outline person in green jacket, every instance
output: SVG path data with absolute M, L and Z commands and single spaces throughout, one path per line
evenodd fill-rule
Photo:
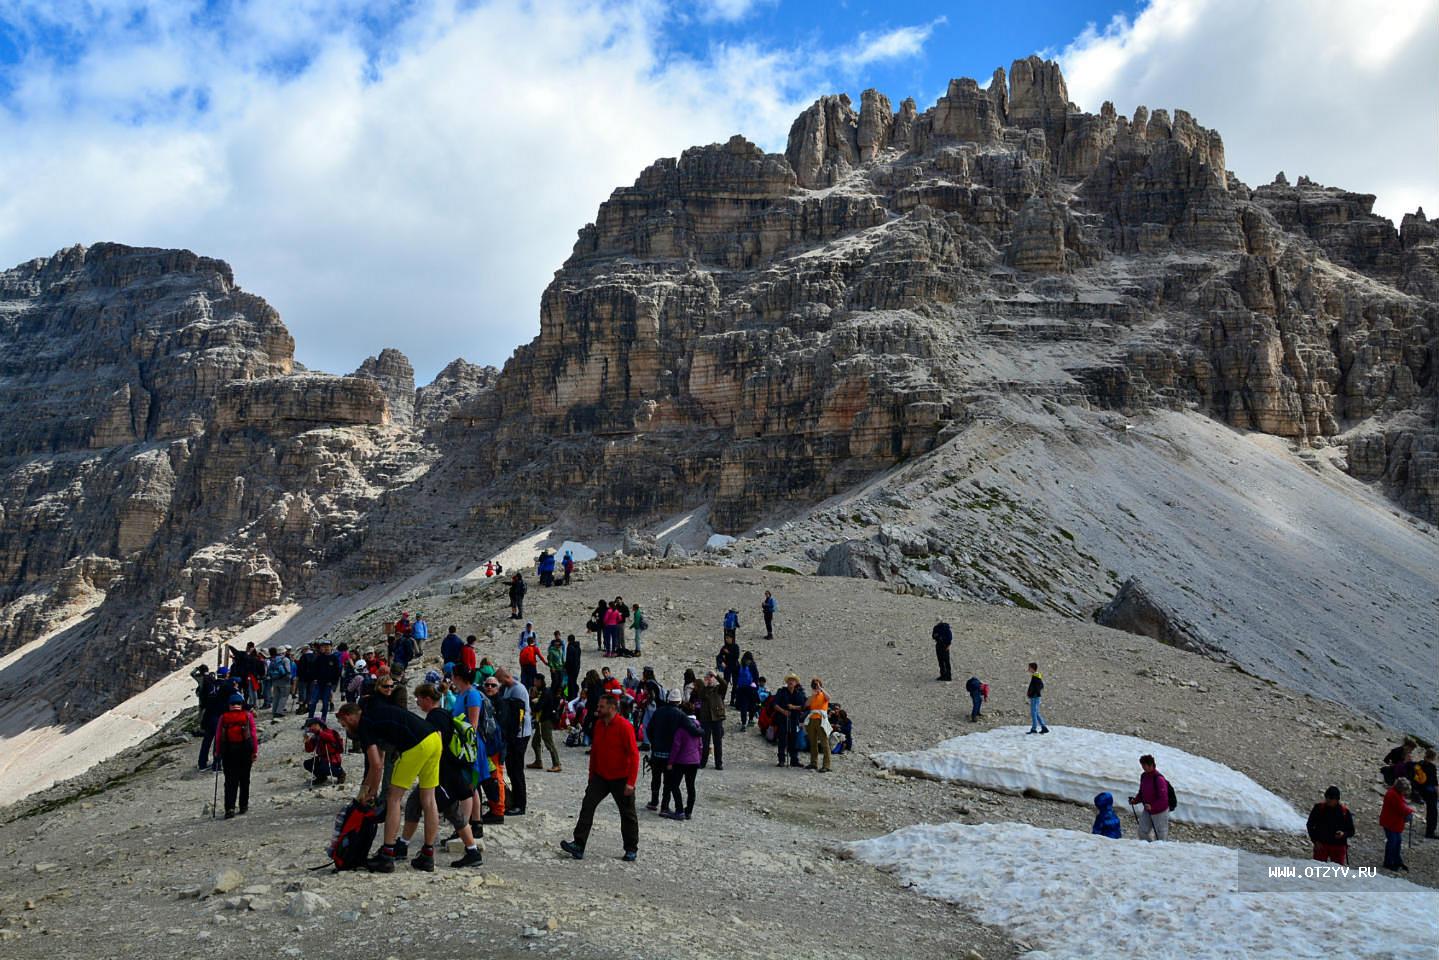
M 550 687 L 558 695 L 566 695 L 565 675 L 565 645 L 561 637 L 560 631 L 556 630 L 546 652 L 546 664 L 550 672 Z
M 640 604 L 636 603 L 632 609 L 630 624 L 633 630 L 634 638 L 634 642 L 633 651 L 635 655 L 639 655 L 641 651 L 641 635 L 643 631 L 647 629 L 648 625 L 647 621 L 642 614 Z

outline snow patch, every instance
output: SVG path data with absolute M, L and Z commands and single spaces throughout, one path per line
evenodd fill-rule
M 1439 942 L 1439 893 L 1390 877 L 1365 878 L 1361 892 L 1344 892 L 1348 880 L 1319 880 L 1291 891 L 1239 892 L 1239 852 L 1200 843 L 1145 843 L 1012 823 L 970 824 L 916 825 L 888 835 L 847 845 L 860 859 L 890 871 L 923 894 L 969 907 L 983 923 L 996 925 L 1039 949 L 1025 955 L 1036 960 L 1087 960 L 1098 957 L 1183 958 L 1187 960 L 1290 959 L 1299 956 L 1386 958 L 1411 956 Z M 1313 867 L 1314 862 L 1255 856 L 1258 871 L 1270 866 Z
M 737 538 L 732 536 L 717 533 L 712 535 L 706 540 L 705 547 L 708 549 L 722 549 L 734 543 Z
M 1048 735 L 1027 735 L 1027 727 L 1015 726 L 955 737 L 932 748 L 908 753 L 879 753 L 876 762 L 892 769 L 1013 792 L 1031 791 L 1088 805 L 1101 790 L 1114 793 L 1118 810 L 1138 789 L 1140 755 L 1153 754 L 1160 772 L 1172 782 L 1179 803 L 1172 820 L 1237 828 L 1256 828 L 1287 832 L 1305 833 L 1305 821 L 1288 803 L 1229 766 L 1154 741 L 1089 729 L 1054 726 Z

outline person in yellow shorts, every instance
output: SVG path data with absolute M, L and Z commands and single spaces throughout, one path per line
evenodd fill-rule
M 396 856 L 395 844 L 400 831 L 404 793 L 417 781 L 424 818 L 424 846 L 410 864 L 414 869 L 434 872 L 434 845 L 438 832 L 439 816 L 434 794 L 439 782 L 442 741 L 440 733 L 423 718 L 376 697 L 369 697 L 362 708 L 356 704 L 345 704 L 337 715 L 348 734 L 360 744 L 366 755 L 366 771 L 357 800 L 365 804 L 373 803 L 379 795 L 384 768 L 382 748 L 397 752 L 386 795 L 386 812 L 383 846 L 366 864 L 372 872 L 390 873 L 394 871 Z

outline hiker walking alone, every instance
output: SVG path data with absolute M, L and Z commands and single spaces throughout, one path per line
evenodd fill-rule
M 987 691 L 987 686 L 976 676 L 971 676 L 966 682 L 965 688 L 971 698 L 972 708 L 970 718 L 971 722 L 978 722 L 982 715 L 981 710 Z
M 771 591 L 766 590 L 761 606 L 761 609 L 766 630 L 766 635 L 765 639 L 774 639 L 773 632 L 773 623 L 774 615 L 777 610 L 777 602 L 773 597 Z
M 637 859 L 639 832 L 634 792 L 640 766 L 640 758 L 633 726 L 618 715 L 618 699 L 610 693 L 599 696 L 596 708 L 596 721 L 593 726 L 588 781 L 579 816 L 574 829 L 574 841 L 562 841 L 560 847 L 576 859 L 582 859 L 598 805 L 605 797 L 613 797 L 620 814 L 624 860 L 632 862 Z
M 511 610 L 510 620 L 519 620 L 523 618 L 523 611 L 524 597 L 527 589 L 521 574 L 517 571 L 512 577 L 508 592 Z
M 224 774 L 224 818 L 231 819 L 238 813 L 247 813 L 252 764 L 258 755 L 258 738 L 254 715 L 247 707 L 243 695 L 234 692 L 229 697 L 226 711 L 220 716 L 216 738 L 218 751 Z
M 1040 707 L 1044 686 L 1044 682 L 1039 672 L 1037 663 L 1032 662 L 1027 665 L 1030 673 L 1030 679 L 1027 691 L 1027 697 L 1030 705 L 1031 727 L 1029 734 L 1047 734 L 1049 730 L 1040 712 Z
M 939 622 L 932 629 L 932 636 L 935 646 L 935 652 L 938 663 L 939 671 L 938 681 L 948 682 L 952 680 L 950 649 L 953 639 L 951 626 L 946 622 Z
M 1154 841 L 1167 841 L 1171 789 L 1166 779 L 1157 770 L 1154 756 L 1146 754 L 1139 758 L 1142 769 L 1139 792 L 1128 800 L 1130 805 L 1141 804 L 1141 808 L 1137 815 L 1140 838 L 1149 841 L 1152 833 Z
M 1326 789 L 1323 802 L 1313 805 L 1307 821 L 1307 832 L 1313 844 L 1313 860 L 1347 865 L 1348 841 L 1356 834 L 1352 815 L 1348 808 L 1340 802 L 1340 789 L 1336 786 L 1331 786 Z

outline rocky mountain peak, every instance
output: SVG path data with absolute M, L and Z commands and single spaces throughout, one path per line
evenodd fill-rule
M 387 400 L 391 421 L 400 426 L 410 426 L 414 419 L 416 392 L 413 367 L 407 357 L 401 351 L 391 348 L 384 348 L 378 355 L 366 358 L 351 376 L 379 382 Z

